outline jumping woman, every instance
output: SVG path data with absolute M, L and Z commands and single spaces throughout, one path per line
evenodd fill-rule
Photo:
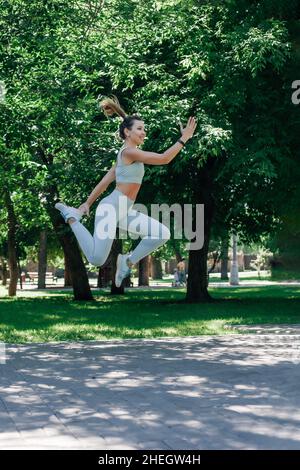
M 194 117 L 190 117 L 185 128 L 180 123 L 181 138 L 173 145 L 162 153 L 148 152 L 138 148 L 144 141 L 146 134 L 142 118 L 137 115 L 126 115 L 117 98 L 113 97 L 101 100 L 100 106 L 106 116 L 110 117 L 116 114 L 122 118 L 122 122 L 119 127 L 119 134 L 124 143 L 117 155 L 117 161 L 93 190 L 88 198 L 78 209 L 58 202 L 55 206 L 60 212 L 65 221 L 69 224 L 78 242 L 81 249 L 90 263 L 96 266 L 102 266 L 108 257 L 114 237 L 102 237 L 100 228 L 103 224 L 103 217 L 108 212 L 103 209 L 109 205 L 114 208 L 109 218 L 110 232 L 115 234 L 117 226 L 141 236 L 141 241 L 131 253 L 119 254 L 117 258 L 115 281 L 116 286 L 120 287 L 123 280 L 130 274 L 132 266 L 166 242 L 170 237 L 170 230 L 158 221 L 132 208 L 140 189 L 144 173 L 144 164 L 155 165 L 165 165 L 171 162 L 188 140 L 193 136 L 196 126 L 196 121 Z M 116 181 L 116 187 L 109 195 L 102 199 L 97 207 L 93 236 L 80 221 L 81 217 L 85 214 L 89 215 L 89 209 L 94 202 L 107 188 L 112 181 Z M 140 223 L 139 231 L 133 229 L 131 223 L 137 216 Z M 121 198 L 125 199 L 125 205 L 120 203 Z

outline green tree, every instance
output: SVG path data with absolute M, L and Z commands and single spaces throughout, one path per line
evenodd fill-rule
M 103 56 L 115 89 L 121 88 L 124 93 L 131 92 L 131 108 L 140 110 L 149 128 L 149 138 L 145 145 L 149 150 L 162 151 L 178 137 L 177 116 L 183 119 L 192 113 L 197 116 L 199 124 L 198 134 L 171 164 L 164 168 L 154 167 L 147 170 L 146 184 L 153 187 L 152 192 L 165 201 L 170 199 L 170 194 L 180 194 L 181 202 L 203 203 L 205 207 L 204 247 L 200 250 L 191 251 L 189 257 L 189 278 L 187 294 L 187 301 L 211 300 L 207 290 L 207 256 L 212 226 L 223 218 L 223 227 L 228 231 L 233 229 L 244 239 L 257 239 L 276 227 L 278 214 L 274 196 L 277 191 L 286 150 L 284 145 L 287 140 L 286 132 L 282 129 L 288 108 L 284 70 L 293 60 L 287 23 L 294 18 L 298 1 L 287 7 L 284 1 L 274 2 L 268 1 L 260 3 L 233 0 L 224 2 L 171 1 L 139 3 L 138 7 L 132 2 L 113 2 L 109 21 L 118 25 L 116 34 L 102 42 Z M 118 18 L 117 13 L 128 7 L 127 13 Z

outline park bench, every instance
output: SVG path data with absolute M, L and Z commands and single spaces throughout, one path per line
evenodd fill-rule
M 52 283 L 57 282 L 57 278 L 54 274 L 50 272 L 46 272 L 46 284 L 48 283 Z M 38 272 L 28 272 L 27 274 L 31 283 L 33 283 L 33 284 L 38 281 Z

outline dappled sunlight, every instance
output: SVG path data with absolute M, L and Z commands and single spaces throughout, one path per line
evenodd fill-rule
M 183 448 L 251 448 L 297 448 L 300 442 L 297 382 L 299 378 L 299 369 L 289 355 L 292 340 L 284 342 L 247 335 L 230 337 L 221 336 L 190 337 L 183 340 L 174 338 L 153 340 L 106 341 L 79 343 L 59 343 L 16 346 L 8 346 L 8 358 L 6 366 L 1 368 L 0 397 L 12 416 L 27 434 L 34 436 L 35 430 L 41 427 L 49 432 L 52 426 L 57 429 L 56 435 L 67 436 L 71 434 L 87 445 L 97 438 L 123 448 L 127 446 L 137 448 L 138 442 L 150 442 L 152 438 L 176 446 L 175 442 L 181 442 Z

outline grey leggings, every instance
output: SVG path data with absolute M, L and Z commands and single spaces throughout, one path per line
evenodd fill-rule
M 104 264 L 109 254 L 116 232 L 117 225 L 122 230 L 141 236 L 141 240 L 128 259 L 134 264 L 165 243 L 170 237 L 170 233 L 169 229 L 158 221 L 142 213 L 132 209 L 134 202 L 116 188 L 111 194 L 101 200 L 97 208 L 93 236 L 79 221 L 73 222 L 70 226 L 77 239 L 80 247 L 89 262 L 96 266 L 100 266 Z

